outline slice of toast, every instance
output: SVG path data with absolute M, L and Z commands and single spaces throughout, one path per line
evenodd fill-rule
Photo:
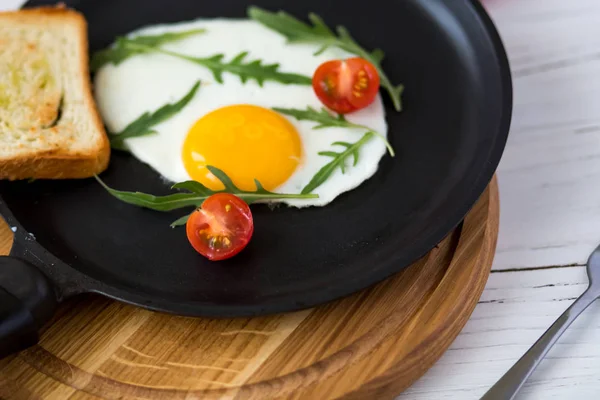
M 0 13 L 0 179 L 44 179 L 85 178 L 101 172 L 107 167 L 110 156 L 109 142 L 91 93 L 88 59 L 87 25 L 83 16 L 77 12 L 59 7 L 48 7 Z

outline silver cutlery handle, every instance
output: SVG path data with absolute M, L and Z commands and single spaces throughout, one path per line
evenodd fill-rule
M 533 372 L 543 358 L 564 332 L 571 324 L 597 297 L 597 293 L 594 293 L 588 288 L 554 323 L 538 340 L 519 360 L 480 400 L 512 400 L 525 381 Z

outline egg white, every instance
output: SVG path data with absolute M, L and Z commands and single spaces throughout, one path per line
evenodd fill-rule
M 250 104 L 270 108 L 276 107 L 305 109 L 308 105 L 318 110 L 323 107 L 310 86 L 289 85 L 268 81 L 261 87 L 254 81 L 243 83 L 237 75 L 223 73 L 223 84 L 217 83 L 209 70 L 201 66 L 163 54 L 152 53 L 132 57 L 117 66 L 111 64 L 103 66 L 96 74 L 94 83 L 95 95 L 100 112 L 110 132 L 119 132 L 145 112 L 155 110 L 167 103 L 176 101 L 183 97 L 198 79 L 202 82 L 200 89 L 190 103 L 176 115 L 155 127 L 158 134 L 126 140 L 126 144 L 134 156 L 154 169 L 170 182 L 190 180 L 181 158 L 182 145 L 189 130 L 196 121 L 213 110 L 233 104 Z M 247 61 L 259 59 L 266 63 L 278 63 L 282 72 L 295 73 L 311 76 L 319 65 L 328 60 L 348 58 L 354 56 L 333 47 L 317 56 L 313 55 L 319 47 L 305 44 L 287 44 L 285 38 L 254 21 L 227 19 L 199 19 L 191 22 L 151 26 L 132 32 L 130 36 L 158 34 L 204 28 L 206 33 L 193 36 L 180 41 L 163 45 L 165 49 L 196 57 L 204 57 L 223 53 L 227 62 L 244 50 L 248 52 Z M 340 151 L 344 148 L 330 145 L 337 141 L 356 142 L 363 136 L 364 130 L 337 128 L 313 129 L 316 123 L 289 118 L 301 137 L 303 148 L 303 160 L 291 177 L 274 191 L 282 193 L 298 193 L 331 158 L 318 155 L 319 151 L 331 150 Z M 340 194 L 356 187 L 375 173 L 379 162 L 386 151 L 383 141 L 375 137 L 361 147 L 358 165 L 346 168 L 345 174 L 338 169 L 313 192 L 319 195 L 319 199 L 284 199 L 280 201 L 297 207 L 326 205 Z M 364 109 L 346 116 L 350 121 L 370 127 L 383 135 L 387 135 L 384 108 L 379 94 L 373 104 Z

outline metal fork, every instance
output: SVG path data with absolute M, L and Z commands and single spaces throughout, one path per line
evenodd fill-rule
M 548 352 L 560 337 L 572 323 L 587 307 L 600 297 L 600 246 L 598 246 L 589 257 L 587 265 L 587 273 L 589 282 L 589 286 L 583 293 L 554 323 L 538 340 L 519 360 L 480 400 L 512 400 L 528 378 Z

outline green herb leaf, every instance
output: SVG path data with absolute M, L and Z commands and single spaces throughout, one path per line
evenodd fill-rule
M 136 54 L 139 54 L 143 52 L 127 49 L 119 46 L 117 41 L 113 47 L 98 51 L 93 54 L 90 61 L 90 71 L 93 73 L 97 72 L 101 67 L 107 64 L 112 63 L 118 65 L 126 59 Z
M 179 218 L 170 224 L 171 227 L 174 228 L 178 226 L 181 226 L 186 224 L 190 216 L 190 214 L 188 214 L 184 216 L 180 218 Z
M 186 181 L 173 184 L 171 188 L 181 190 L 187 190 L 193 193 L 204 195 L 211 195 L 213 192 L 205 186 L 199 182 L 190 180 L 191 181 Z
M 227 62 L 223 61 L 225 55 L 221 54 L 203 58 L 194 57 L 146 45 L 138 42 L 125 39 L 123 42 L 126 48 L 130 48 L 134 51 L 148 52 L 152 51 L 157 52 L 195 63 L 209 69 L 218 83 L 223 83 L 223 73 L 226 72 L 239 76 L 242 82 L 245 83 L 250 80 L 255 80 L 261 87 L 265 81 L 274 81 L 286 84 L 312 85 L 312 78 L 307 76 L 293 73 L 279 72 L 279 64 L 263 64 L 262 60 L 257 60 L 246 62 L 245 59 L 248 53 L 244 52 L 237 54 L 231 61 Z
M 314 54 L 319 54 L 329 47 L 334 46 L 359 56 L 369 61 L 377 68 L 380 78 L 380 83 L 388 92 L 396 110 L 401 112 L 401 96 L 403 89 L 403 85 L 393 85 L 381 67 L 384 54 L 382 50 L 376 49 L 370 52 L 361 47 L 351 36 L 345 27 L 339 26 L 334 34 L 317 14 L 309 14 L 309 20 L 312 25 L 306 23 L 282 11 L 276 12 L 271 12 L 252 5 L 248 10 L 248 17 L 285 36 L 289 43 L 307 43 L 320 45 L 319 50 Z
M 311 180 L 303 189 L 301 193 L 304 194 L 310 193 L 327 180 L 332 173 L 338 168 L 345 174 L 346 162 L 347 159 L 352 156 L 354 159 L 353 165 L 355 166 L 358 162 L 359 158 L 359 152 L 360 147 L 372 138 L 375 134 L 375 132 L 366 132 L 360 140 L 354 143 L 342 142 L 335 142 L 331 144 L 345 147 L 345 150 L 341 152 L 325 151 L 317 153 L 324 156 L 332 157 L 334 159 L 324 166 L 315 174 Z
M 311 13 L 308 18 L 312 22 L 312 26 L 301 21 L 287 13 L 282 11 L 276 13 L 265 10 L 255 6 L 250 6 L 247 11 L 248 17 L 257 21 L 269 28 L 276 31 L 286 37 L 290 43 L 313 43 L 322 44 L 324 48 L 319 49 L 320 52 L 325 50 L 330 45 L 334 45 L 336 40 L 335 35 L 318 15 Z
M 341 113 L 336 117 L 329 112 L 323 107 L 320 112 L 309 106 L 308 106 L 306 110 L 297 109 L 281 108 L 275 107 L 273 110 L 286 115 L 291 116 L 299 120 L 309 120 L 319 123 L 312 129 L 320 129 L 330 127 L 362 128 L 365 126 L 354 124 L 346 120 L 346 119 Z
M 246 191 L 237 187 L 223 171 L 213 166 L 207 166 L 207 169 L 218 179 L 223 183 L 226 189 L 215 191 L 210 189 L 198 182 L 194 181 L 187 181 L 174 184 L 171 188 L 178 189 L 183 189 L 189 191 L 185 193 L 181 192 L 162 196 L 156 196 L 140 192 L 122 191 L 110 188 L 97 176 L 95 176 L 98 182 L 114 197 L 126 203 L 141 207 L 159 211 L 169 211 L 186 207 L 197 207 L 201 206 L 205 199 L 214 194 L 219 193 L 229 193 L 234 194 L 249 204 L 262 200 L 295 199 L 301 199 L 318 198 L 317 194 L 286 194 L 276 193 L 268 191 L 256 180 L 256 191 Z M 184 219 L 180 218 L 172 224 L 179 225 L 185 223 Z
M 193 206 L 199 206 L 207 196 L 202 196 L 195 193 L 178 193 L 162 196 L 156 196 L 140 192 L 119 191 L 108 187 L 100 178 L 96 176 L 97 181 L 112 195 L 123 202 L 145 208 L 147 208 L 158 211 L 169 211 L 181 208 Z
M 301 192 L 303 194 L 311 193 L 313 191 L 328 179 L 337 168 L 341 169 L 342 173 L 345 173 L 346 161 L 350 156 L 354 158 L 353 166 L 357 164 L 359 157 L 359 152 L 360 147 L 372 138 L 376 134 L 373 132 L 368 132 L 363 135 L 361 139 L 354 143 L 340 142 L 335 142 L 331 144 L 345 147 L 345 150 L 340 152 L 326 151 L 321 152 L 318 154 L 325 156 L 332 157 L 333 160 L 321 168 L 313 177 L 309 183 L 305 186 Z
M 90 64 L 91 71 L 94 72 L 107 63 L 112 63 L 117 65 L 126 59 L 132 56 L 148 52 L 147 50 L 130 48 L 124 45 L 123 38 L 119 37 L 112 47 L 99 51 L 93 54 Z M 204 33 L 206 29 L 195 29 L 191 30 L 178 32 L 170 32 L 159 35 L 154 35 L 138 36 L 126 40 L 152 47 L 156 47 L 166 43 L 182 40 L 191 36 Z
M 111 134 L 110 144 L 112 148 L 120 150 L 127 150 L 123 140 L 130 138 L 144 136 L 157 133 L 150 128 L 166 120 L 184 108 L 191 100 L 195 95 L 201 83 L 198 80 L 186 95 L 176 102 L 167 104 L 152 113 L 148 112 L 144 113 L 134 121 L 129 124 L 124 130 L 118 133 Z
M 167 32 L 160 35 L 146 35 L 138 36 L 130 38 L 138 43 L 144 44 L 150 46 L 158 46 L 167 43 L 182 40 L 192 36 L 205 33 L 207 29 L 199 28 L 186 31 L 174 32 Z
M 308 105 L 306 110 L 297 109 L 275 108 L 272 109 L 285 115 L 291 116 L 299 120 L 309 120 L 319 123 L 312 129 L 320 129 L 330 127 L 339 127 L 363 129 L 371 132 L 383 140 L 391 156 L 394 157 L 395 153 L 389 141 L 382 135 L 374 131 L 367 126 L 353 123 L 349 121 L 341 114 L 335 116 L 330 113 L 324 108 L 318 111 Z

